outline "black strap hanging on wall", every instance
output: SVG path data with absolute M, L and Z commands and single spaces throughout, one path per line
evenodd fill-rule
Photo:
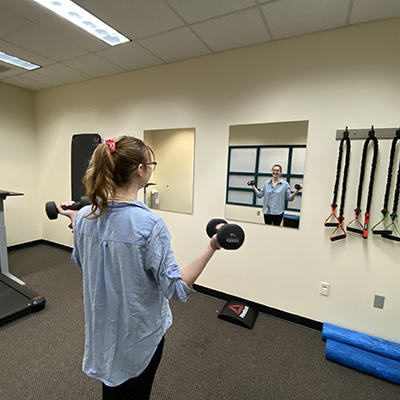
M 354 210 L 355 214 L 355 218 L 347 225 L 347 230 L 351 232 L 362 234 L 365 239 L 368 237 L 368 227 L 370 215 L 370 208 L 372 197 L 373 186 L 377 160 L 378 150 L 378 141 L 375 135 L 374 128 L 373 125 L 369 133 L 369 137 L 365 140 L 363 148 L 361 163 L 356 209 Z M 370 178 L 368 190 L 367 201 L 365 213 L 364 225 L 361 224 L 359 217 L 361 214 L 361 201 L 364 177 L 366 160 L 367 156 L 368 146 L 371 141 L 373 142 L 373 157 L 371 167 Z M 356 224 L 356 227 L 352 226 L 352 224 Z
M 385 193 L 384 198 L 383 209 L 381 210 L 382 218 L 371 230 L 374 234 L 392 234 L 391 230 L 388 229 L 388 225 L 387 218 L 389 215 L 388 204 L 391 186 L 393 167 L 395 156 L 397 143 L 400 138 L 400 128 L 396 132 L 396 136 L 393 138 L 391 146 L 389 162 L 387 178 Z M 383 223 L 383 229 L 377 229 L 377 227 Z
M 381 235 L 384 238 L 390 239 L 396 241 L 400 241 L 400 234 L 399 230 L 396 226 L 395 223 L 398 216 L 397 214 L 398 202 L 400 190 L 400 164 L 399 167 L 399 171 L 398 171 L 396 187 L 394 204 L 392 213 L 390 215 L 391 220 L 391 224 L 386 228 L 387 231 Z
M 382 237 L 385 238 L 397 241 L 400 241 L 400 233 L 398 229 L 395 224 L 395 222 L 398 216 L 397 213 L 399 199 L 400 191 L 400 161 L 399 163 L 397 177 L 396 185 L 393 204 L 393 209 L 391 215 L 390 213 L 391 223 L 386 229 L 389 231 L 382 234 Z M 395 134 L 400 136 L 400 130 L 399 130 Z M 395 235 L 394 233 L 393 235 L 393 231 L 397 234 Z
M 347 183 L 350 155 L 350 142 L 348 128 L 347 126 L 346 129 L 343 133 L 343 137 L 340 142 L 339 149 L 339 153 L 338 157 L 336 175 L 333 194 L 333 200 L 330 206 L 331 208 L 331 213 L 323 224 L 327 227 L 336 227 L 336 228 L 330 237 L 331 242 L 341 239 L 346 238 L 347 234 L 342 225 L 344 218 L 344 208 Z M 341 170 L 344 144 L 346 145 L 345 162 L 343 172 L 342 186 L 339 217 L 336 216 L 337 203 L 337 199 L 339 188 L 340 174 Z

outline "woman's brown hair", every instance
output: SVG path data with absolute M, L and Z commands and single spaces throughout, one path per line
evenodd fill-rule
M 115 139 L 115 150 L 111 151 L 109 145 L 106 143 L 99 144 L 94 152 L 90 161 L 89 166 L 83 179 L 83 182 L 86 188 L 86 194 L 92 205 L 91 213 L 86 217 L 97 218 L 103 214 L 107 207 L 108 198 L 114 196 L 117 187 L 125 186 L 129 181 L 132 174 L 140 164 L 146 164 L 154 154 L 151 148 L 141 140 L 131 136 L 122 136 Z
M 279 164 L 274 164 L 271 169 L 271 171 L 272 171 L 274 167 L 278 167 L 280 169 L 280 173 L 282 173 L 282 166 Z

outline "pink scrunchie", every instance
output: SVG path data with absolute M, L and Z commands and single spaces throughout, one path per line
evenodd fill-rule
M 109 139 L 105 141 L 105 144 L 107 144 L 109 148 L 111 154 L 113 154 L 114 153 L 116 148 L 115 143 L 115 141 L 111 139 Z

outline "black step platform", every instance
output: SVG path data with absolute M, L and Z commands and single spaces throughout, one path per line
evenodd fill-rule
M 256 319 L 258 315 L 258 311 L 253 307 L 249 304 L 241 300 L 235 299 L 230 299 L 225 305 L 218 315 L 218 318 L 232 323 L 249 329 L 252 329 Z

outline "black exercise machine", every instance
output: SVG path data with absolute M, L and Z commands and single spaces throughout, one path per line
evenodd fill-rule
M 16 277 L 9 273 L 7 246 L 6 233 L 4 217 L 4 200 L 9 196 L 13 196 L 24 195 L 21 193 L 0 190 L 0 325 L 19 317 L 27 313 L 39 311 L 45 307 L 45 298 L 33 292 L 25 287 L 25 283 Z

